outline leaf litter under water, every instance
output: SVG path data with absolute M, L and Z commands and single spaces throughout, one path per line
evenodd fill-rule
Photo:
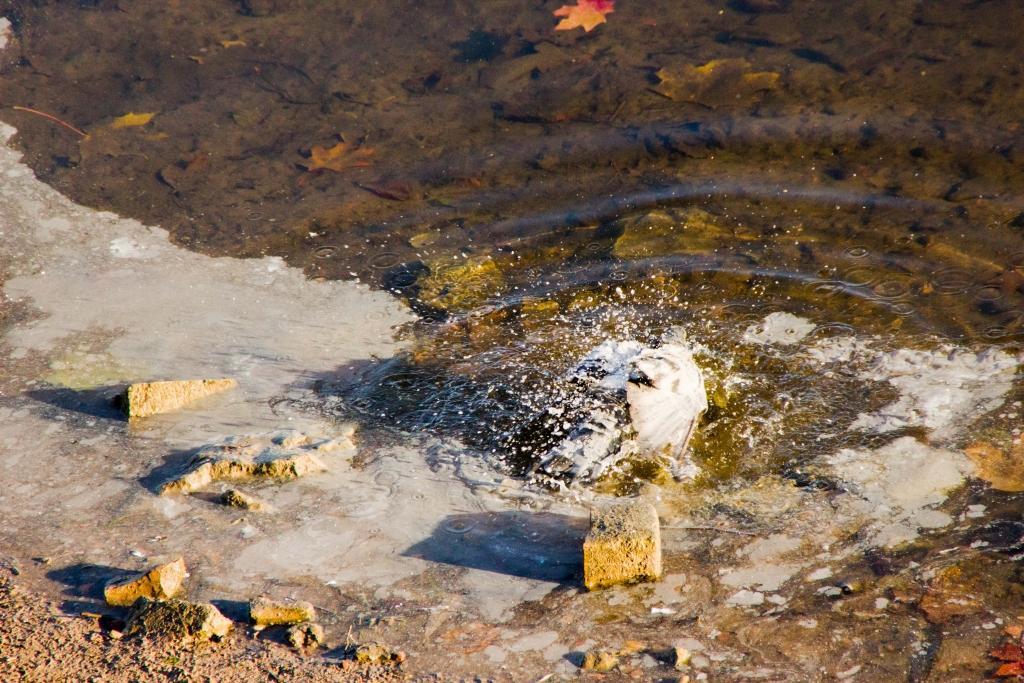
M 564 5 L 553 12 L 554 16 L 563 18 L 554 29 L 560 31 L 571 30 L 575 28 L 583 28 L 585 32 L 589 32 L 599 25 L 607 22 L 607 14 L 614 12 L 614 0 L 578 0 L 577 5 Z

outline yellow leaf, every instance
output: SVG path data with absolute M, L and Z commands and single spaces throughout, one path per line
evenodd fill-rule
M 156 114 L 155 112 L 145 113 L 136 113 L 130 112 L 114 119 L 111 128 L 117 129 L 121 128 L 142 126 L 148 123 Z
M 352 148 L 347 142 L 341 142 L 331 147 L 313 146 L 310 151 L 310 157 L 304 165 L 308 171 L 313 172 L 325 170 L 340 172 L 347 169 L 366 167 L 370 165 L 369 158 L 374 155 L 374 150 L 369 148 Z

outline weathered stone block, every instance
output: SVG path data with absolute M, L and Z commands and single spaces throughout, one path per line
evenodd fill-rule
M 584 543 L 584 583 L 589 590 L 620 584 L 656 580 L 662 575 L 660 528 L 658 516 L 653 506 L 643 501 L 635 501 L 615 505 L 592 512 L 591 527 Z
M 253 623 L 259 626 L 286 625 L 315 621 L 316 617 L 314 605 L 306 601 L 284 602 L 274 601 L 265 597 L 260 597 L 250 601 L 250 618 Z
M 233 388 L 237 385 L 235 379 L 206 379 L 202 380 L 189 380 L 163 381 L 133 384 L 128 387 L 123 399 L 123 408 L 130 418 L 146 417 L 179 409 L 201 398 Z
M 143 597 L 135 606 L 126 626 L 126 634 L 130 636 L 140 636 L 183 643 L 198 641 L 218 640 L 228 634 L 233 626 L 232 622 L 210 603 L 192 603 L 177 599 L 166 601 L 154 601 Z
M 154 568 L 145 574 L 134 578 L 111 582 L 104 589 L 104 596 L 108 604 L 115 606 L 132 606 L 138 599 L 143 597 L 155 600 L 166 600 L 174 597 L 180 593 L 187 574 L 186 567 L 182 557 L 174 561 Z

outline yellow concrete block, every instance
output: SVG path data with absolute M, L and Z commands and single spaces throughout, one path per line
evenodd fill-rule
M 593 511 L 591 517 L 591 527 L 584 543 L 584 583 L 589 590 L 615 585 L 656 580 L 662 575 L 660 525 L 657 513 L 652 505 L 643 501 L 632 501 Z

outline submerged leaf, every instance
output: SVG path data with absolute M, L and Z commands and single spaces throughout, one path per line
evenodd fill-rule
M 1012 677 L 1024 675 L 1024 665 L 1020 662 L 1013 662 L 1011 663 L 1005 664 L 999 667 L 993 675 L 997 677 Z
M 664 68 L 655 73 L 660 82 L 653 88 L 657 93 L 674 100 L 695 102 L 711 107 L 729 104 L 743 104 L 755 99 L 764 93 L 778 88 L 779 73 L 765 71 L 753 71 L 750 63 L 743 59 L 716 59 L 699 66 L 687 65 L 674 69 Z
M 607 21 L 606 15 L 614 11 L 614 0 L 579 0 L 576 5 L 564 5 L 553 12 L 554 16 L 564 18 L 556 25 L 555 30 L 569 30 L 579 27 L 583 28 L 585 32 L 589 32 L 597 26 Z
M 1013 662 L 1019 662 L 1024 659 L 1024 651 L 1021 646 L 1011 643 L 1006 643 L 990 652 L 990 656 L 1002 661 Z
M 114 119 L 111 128 L 117 129 L 121 128 L 142 126 L 148 123 L 156 114 L 155 112 L 141 113 L 136 113 L 130 112 Z
M 375 151 L 369 148 L 353 148 L 346 142 L 340 142 L 330 148 L 319 146 L 313 146 L 310 151 L 310 157 L 304 166 L 308 171 L 313 172 L 326 170 L 338 172 L 351 168 L 359 168 L 368 167 L 371 162 L 367 160 L 374 155 Z

